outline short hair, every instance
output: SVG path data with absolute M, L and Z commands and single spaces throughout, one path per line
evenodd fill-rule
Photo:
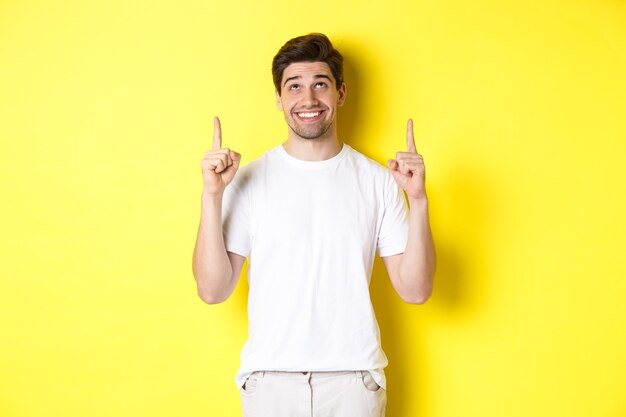
M 343 57 L 338 50 L 335 49 L 329 39 L 323 33 L 310 33 L 310 34 L 297 37 L 287 41 L 273 58 L 272 67 L 273 82 L 279 95 L 281 94 L 281 83 L 284 69 L 292 63 L 303 62 L 323 62 L 328 65 L 336 81 L 336 87 L 339 91 L 343 82 Z

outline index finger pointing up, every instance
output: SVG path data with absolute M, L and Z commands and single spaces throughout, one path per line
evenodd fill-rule
M 214 150 L 221 149 L 221 127 L 219 118 L 216 115 L 214 118 L 214 122 L 213 143 L 213 148 Z
M 412 119 L 408 119 L 407 126 L 407 148 L 408 152 L 417 152 L 416 149 L 414 138 L 413 129 L 413 123 Z

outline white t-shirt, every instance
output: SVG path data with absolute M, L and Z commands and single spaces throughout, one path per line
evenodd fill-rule
M 386 168 L 344 144 L 340 153 L 329 159 L 321 161 L 304 161 L 290 156 L 281 145 L 270 150 L 261 157 L 240 168 L 233 181 L 225 190 L 223 202 L 223 222 L 226 250 L 249 258 L 247 274 L 249 283 L 248 308 L 249 336 L 241 351 L 241 365 L 234 381 L 241 388 L 248 376 L 255 371 L 324 371 L 369 370 L 378 384 L 386 389 L 386 380 L 383 369 L 389 363 L 381 345 L 380 332 L 370 298 L 369 285 L 376 250 L 381 257 L 405 252 L 408 233 L 408 208 L 402 191 Z

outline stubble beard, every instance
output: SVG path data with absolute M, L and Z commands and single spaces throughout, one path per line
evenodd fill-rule
M 297 135 L 301 138 L 309 140 L 317 139 L 321 137 L 327 133 L 333 124 L 333 120 L 328 121 L 324 121 L 319 124 L 304 127 L 304 126 L 299 125 L 297 119 L 295 115 L 291 114 L 288 123 L 289 128 Z

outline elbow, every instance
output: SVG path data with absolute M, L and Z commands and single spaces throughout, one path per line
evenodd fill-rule
M 211 277 L 205 272 L 200 272 L 193 267 L 193 274 L 196 282 L 197 294 L 200 299 L 207 304 L 218 304 L 224 302 L 229 298 L 230 294 L 227 288 L 223 288 L 212 284 L 215 282 L 215 277 Z
M 433 289 L 434 273 L 435 273 L 434 268 L 429 272 L 424 274 L 424 278 L 419 285 L 409 292 L 403 297 L 404 301 L 410 304 L 419 304 L 417 305 L 425 304 L 431 297 Z
M 208 284 L 206 279 L 201 279 L 196 275 L 197 290 L 197 294 L 200 299 L 207 304 L 218 304 L 223 302 L 227 300 L 230 294 L 227 293 L 227 291 L 223 291 Z
M 431 298 L 435 271 L 434 267 L 404 275 L 400 274 L 394 279 L 398 284 L 396 287 L 398 293 L 403 301 L 410 304 L 424 304 Z
M 205 291 L 200 288 L 199 287 L 197 292 L 199 297 L 199 298 L 207 304 L 218 304 L 224 302 L 228 298 L 225 298 L 216 294 L 206 291 Z
M 410 303 L 408 304 L 420 305 L 425 303 L 430 299 L 431 293 L 432 292 L 420 292 L 407 297 L 403 298 L 405 302 Z
M 420 305 L 425 303 L 431 298 L 432 292 L 432 281 L 429 281 L 429 283 L 419 288 L 417 288 L 412 291 L 407 293 L 402 297 L 404 301 L 410 304 L 415 304 Z

